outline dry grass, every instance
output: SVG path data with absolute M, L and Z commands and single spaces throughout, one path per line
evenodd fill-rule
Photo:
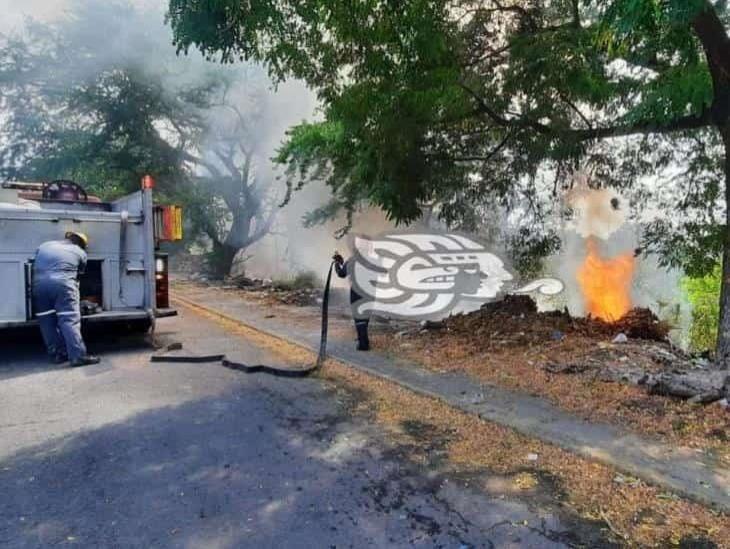
M 449 460 L 454 467 L 467 470 L 486 469 L 505 480 L 496 486 L 503 494 L 520 493 L 524 495 L 554 489 L 543 479 L 550 478 L 560 486 L 562 503 L 583 517 L 610 523 L 617 536 L 624 535 L 628 543 L 660 547 L 675 545 L 688 536 L 707 537 L 722 547 L 730 547 L 730 516 L 716 513 L 702 506 L 677 497 L 636 479 L 620 476 L 612 468 L 575 455 L 554 446 L 524 436 L 512 430 L 458 411 L 440 401 L 415 394 L 386 381 L 363 374 L 336 362 L 329 361 L 322 374 L 323 378 L 338 384 L 346 383 L 369 396 L 361 405 L 363 412 L 369 412 L 397 438 L 408 437 L 410 442 L 428 446 L 429 441 L 413 439 L 402 429 L 405 422 L 416 420 L 431 424 L 449 434 L 448 449 Z M 486 476 L 484 488 L 491 491 L 495 488 L 492 477 Z M 539 456 L 535 462 L 527 457 L 531 452 Z
M 469 343 L 469 339 L 453 334 L 429 332 L 409 339 L 398 339 L 389 334 L 374 336 L 375 347 L 389 350 L 391 354 L 418 362 L 432 370 L 441 372 L 459 371 L 495 385 L 546 398 L 563 409 L 591 421 L 601 421 L 621 425 L 638 432 L 659 437 L 671 443 L 711 451 L 722 465 L 730 468 L 730 414 L 717 405 L 701 406 L 690 404 L 685 401 L 648 394 L 639 387 L 603 382 L 590 375 L 549 374 L 542 366 L 549 361 L 562 362 L 595 349 L 598 343 L 593 337 L 570 336 L 561 341 L 546 342 L 538 347 L 494 349 L 487 352 L 476 350 Z

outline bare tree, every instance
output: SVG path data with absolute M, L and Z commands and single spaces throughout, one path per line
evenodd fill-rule
M 198 155 L 188 153 L 188 160 L 197 174 L 194 180 L 199 192 L 209 195 L 209 199 L 201 202 L 203 208 L 201 224 L 205 233 L 211 240 L 213 247 L 211 265 L 218 276 L 228 275 L 239 253 L 268 234 L 275 220 L 277 211 L 277 198 L 274 188 L 274 177 L 270 169 L 259 136 L 263 134 L 265 89 L 255 84 L 248 88 L 249 97 L 231 99 L 232 85 L 223 90 L 220 101 L 210 116 L 210 127 L 205 140 L 197 145 Z M 241 103 L 249 103 L 243 109 Z

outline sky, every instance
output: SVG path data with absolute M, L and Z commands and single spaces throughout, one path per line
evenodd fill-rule
M 24 0 L 20 2 L 17 0 L 0 0 L 0 12 L 3 16 L 0 19 L 0 31 L 5 32 L 16 30 L 21 25 L 23 20 L 26 16 L 30 16 L 41 19 L 52 19 L 58 16 L 62 12 L 65 2 L 61 0 Z
M 0 32 L 10 32 L 19 29 L 24 19 L 28 16 L 45 21 L 51 21 L 63 15 L 64 11 L 69 4 L 69 0 L 0 0 Z M 132 5 L 141 6 L 160 6 L 161 12 L 166 4 L 165 0 L 128 0 Z

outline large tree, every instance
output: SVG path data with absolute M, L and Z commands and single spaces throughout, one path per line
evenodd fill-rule
M 524 226 L 536 228 L 541 238 L 531 240 L 534 249 L 548 252 L 553 235 L 544 232 L 546 213 L 573 171 L 589 162 L 602 184 L 633 190 L 637 200 L 653 196 L 665 217 L 654 217 L 644 234 L 645 250 L 659 253 L 664 262 L 702 272 L 723 257 L 724 271 L 717 355 L 719 365 L 730 363 L 730 234 L 728 230 L 730 179 L 730 43 L 725 0 L 377 0 L 358 2 L 323 0 L 237 2 L 233 0 L 170 0 L 169 17 L 179 49 L 196 46 L 210 57 L 232 62 L 239 58 L 265 62 L 274 78 L 302 77 L 317 90 L 324 106 L 325 121 L 295 127 L 279 158 L 289 165 L 295 185 L 315 176 L 325 178 L 334 191 L 334 207 L 352 208 L 360 198 L 382 206 L 398 221 L 418 217 L 422 203 L 439 203 L 446 220 L 457 220 L 475 203 L 487 201 L 522 212 Z
M 153 174 L 158 182 L 158 192 L 185 205 L 190 237 L 211 236 L 215 268 L 225 275 L 235 253 L 263 236 L 269 229 L 274 210 L 267 206 L 267 190 L 272 180 L 253 167 L 256 160 L 251 125 L 261 122 L 258 106 L 234 96 L 239 88 L 255 91 L 261 102 L 267 93 L 264 76 L 256 69 L 215 67 L 198 60 L 178 58 L 163 30 L 162 13 L 138 11 L 124 3 L 78 0 L 66 17 L 53 24 L 30 22 L 20 35 L 0 37 L 0 177 L 37 181 L 71 178 L 84 184 L 91 191 L 109 200 L 136 189 L 143 174 Z M 226 118 L 235 120 L 233 124 L 224 124 Z
M 156 71 L 148 52 L 159 46 L 147 27 L 138 26 L 132 37 L 136 46 L 125 50 L 101 48 L 101 44 L 113 37 L 127 34 L 144 18 L 129 7 L 118 4 L 97 5 L 93 2 L 84 1 L 75 3 L 68 17 L 53 25 L 30 21 L 21 34 L 0 37 L 0 112 L 3 122 L 0 132 L 0 174 L 11 179 L 45 180 L 59 178 L 76 179 L 89 185 L 90 190 L 108 198 L 136 189 L 142 176 L 147 173 L 155 174 L 164 191 L 174 192 L 176 185 L 188 179 L 182 153 L 191 141 L 203 134 L 205 127 L 204 110 L 210 93 L 219 85 L 216 78 L 172 84 L 167 78 L 172 56 L 156 55 L 162 66 Z
M 186 160 L 197 168 L 194 180 L 197 188 L 206 196 L 193 206 L 193 213 L 213 246 L 211 265 L 215 274 L 224 276 L 230 273 L 239 253 L 270 233 L 278 211 L 275 178 L 271 169 L 266 169 L 270 161 L 266 156 L 261 137 L 266 133 L 265 128 L 269 107 L 265 80 L 257 70 L 250 70 L 246 82 L 245 97 L 230 98 L 239 82 L 234 81 L 221 88 L 207 115 L 209 130 L 197 151 L 186 154 Z

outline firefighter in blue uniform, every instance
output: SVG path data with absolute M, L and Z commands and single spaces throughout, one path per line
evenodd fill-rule
M 88 355 L 81 333 L 81 321 L 79 287 L 79 276 L 86 268 L 88 239 L 83 233 L 67 232 L 64 240 L 45 242 L 38 248 L 33 265 L 33 281 L 32 288 L 34 309 L 48 353 L 56 363 L 62 363 L 68 360 L 73 367 L 100 363 L 100 358 Z
M 360 318 L 355 315 L 354 321 L 358 339 L 357 350 L 364 351 L 368 351 L 370 347 L 368 332 L 369 322 L 369 317 Z M 348 265 L 351 261 L 346 263 L 343 257 L 339 252 L 335 252 L 333 258 L 335 265 L 335 271 L 340 278 L 346 278 L 348 275 Z M 350 302 L 353 304 L 360 300 L 361 296 L 355 291 L 351 284 L 350 295 Z

